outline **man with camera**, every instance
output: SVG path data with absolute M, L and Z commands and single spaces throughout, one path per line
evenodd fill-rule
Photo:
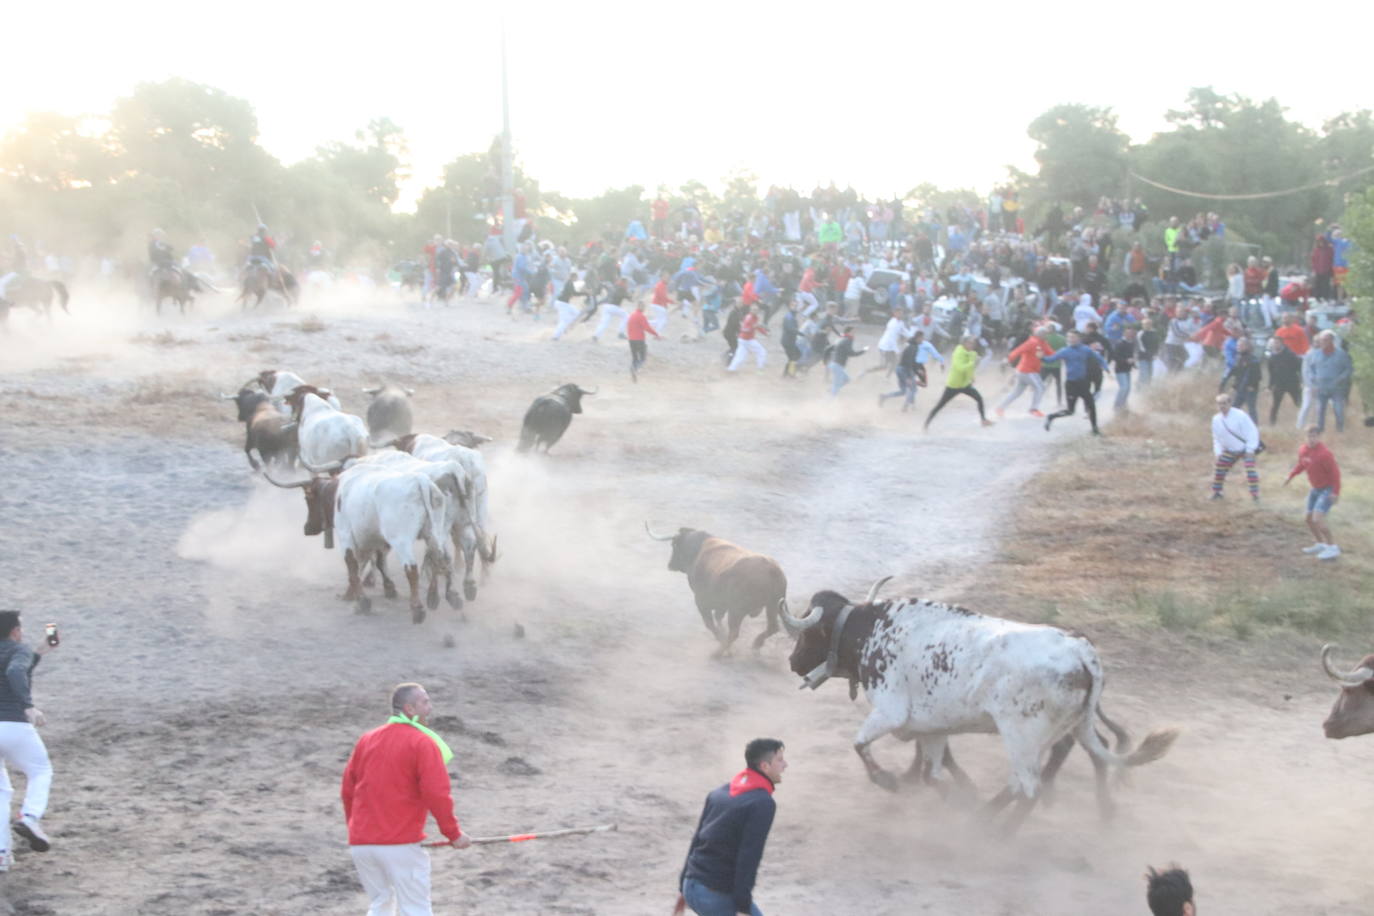
M 39 824 L 47 808 L 52 769 L 47 750 L 35 727 L 45 723 L 44 715 L 33 705 L 31 690 L 32 672 L 44 654 L 58 645 L 56 626 L 49 625 L 46 639 L 36 650 L 24 644 L 20 613 L 15 610 L 0 611 L 0 633 L 6 634 L 0 641 L 0 669 L 5 674 L 0 680 L 0 804 L 8 817 L 13 790 L 8 773 L 8 765 L 14 765 L 26 775 L 26 789 L 20 817 L 13 825 L 14 832 L 26 839 L 33 850 L 44 853 L 50 849 L 50 840 Z M 8 871 L 13 862 L 9 833 L 0 832 L 0 872 Z

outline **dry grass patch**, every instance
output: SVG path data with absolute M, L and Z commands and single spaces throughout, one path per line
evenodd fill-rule
M 1209 501 L 1212 458 L 1209 424 L 1215 387 L 1193 377 L 1160 386 L 1150 409 L 1111 421 L 1102 440 L 1079 440 L 1062 448 L 1054 462 L 1017 496 L 1017 509 L 998 557 L 981 570 L 975 588 L 983 605 L 992 594 L 1003 607 L 1019 607 L 1023 616 L 1080 625 L 1123 616 L 1177 630 L 1221 632 L 1244 638 L 1262 629 L 1279 627 L 1314 633 L 1334 633 L 1367 625 L 1369 614 L 1359 597 L 1374 588 L 1374 546 L 1367 523 L 1374 500 L 1368 430 L 1352 422 L 1340 437 L 1330 429 L 1325 440 L 1341 464 L 1344 490 L 1331 523 L 1346 555 L 1334 563 L 1321 563 L 1299 552 L 1311 539 L 1303 522 L 1306 481 L 1301 476 L 1285 488 L 1280 486 L 1294 462 L 1299 441 L 1290 404 L 1278 427 L 1260 427 L 1268 449 L 1260 459 L 1261 504 L 1251 504 L 1239 467 L 1228 478 L 1225 501 Z M 1159 411 L 1157 404 L 1174 405 L 1175 412 Z

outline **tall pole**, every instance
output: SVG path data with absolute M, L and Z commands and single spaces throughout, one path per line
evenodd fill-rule
M 503 13 L 501 20 L 501 73 L 503 126 L 502 141 L 502 195 L 503 217 L 503 239 L 508 256 L 513 260 L 515 256 L 515 244 L 516 240 L 513 189 L 512 147 L 509 112 L 505 18 Z

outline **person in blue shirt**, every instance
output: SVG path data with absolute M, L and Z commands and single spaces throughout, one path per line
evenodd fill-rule
M 1103 332 L 1108 341 L 1114 344 L 1123 340 L 1125 329 L 1135 323 L 1127 308 L 1126 300 L 1117 300 L 1114 310 L 1109 313 L 1104 321 Z
M 1089 363 L 1096 362 L 1103 371 L 1108 368 L 1107 362 L 1099 351 L 1084 344 L 1078 332 L 1072 331 L 1067 335 L 1068 345 L 1043 359 L 1045 363 L 1063 361 L 1065 368 L 1065 392 L 1067 403 L 1066 408 L 1046 416 L 1045 428 L 1048 432 L 1055 419 L 1074 415 L 1077 401 L 1082 398 L 1090 421 L 1093 435 L 1101 435 L 1097 422 L 1096 408 L 1088 371 Z

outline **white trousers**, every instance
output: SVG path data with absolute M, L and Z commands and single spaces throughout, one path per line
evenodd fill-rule
M 1003 410 L 1016 400 L 1029 386 L 1033 391 L 1031 410 L 1038 409 L 1044 390 L 1044 381 L 1038 372 L 1025 373 L 1017 372 L 1013 389 L 1000 406 Z
M 618 321 L 620 333 L 623 333 L 628 317 L 628 312 L 623 308 L 604 302 L 601 306 L 601 316 L 593 337 L 599 339 L 608 328 L 613 319 Z
M 553 340 L 558 340 L 573 323 L 580 314 L 580 310 L 568 303 L 558 299 L 554 304 L 558 314 L 558 322 L 553 335 Z
M 1187 341 L 1183 345 L 1188 355 L 1183 368 L 1192 368 L 1200 364 L 1204 357 L 1205 353 L 1203 345 L 1192 341 Z
M 0 297 L 3 297 L 7 291 L 10 284 L 19 274 L 16 272 L 10 272 L 1 277 L 0 278 Z
M 649 304 L 646 310 L 648 316 L 650 325 L 657 333 L 662 334 L 666 327 L 669 316 L 667 308 L 659 305 Z
M 737 345 L 734 356 L 728 368 L 732 372 L 741 367 L 750 352 L 755 355 L 757 366 L 760 369 L 764 368 L 766 363 L 766 351 L 762 344 L 756 339 L 739 339 Z
M 0 811 L 8 819 L 13 792 L 7 766 L 12 764 L 26 775 L 26 789 L 21 813 L 40 820 L 46 811 L 53 771 L 45 745 L 34 726 L 26 722 L 0 722 Z M 0 851 L 9 849 L 10 831 L 0 826 Z
M 430 897 L 430 882 L 431 866 L 429 854 L 418 844 L 350 846 L 350 852 L 363 887 L 369 898 L 368 916 L 432 916 Z
M 1302 401 L 1297 415 L 1296 428 L 1301 431 L 1305 429 L 1309 413 L 1312 409 L 1315 401 L 1313 388 L 1304 385 L 1302 392 Z

